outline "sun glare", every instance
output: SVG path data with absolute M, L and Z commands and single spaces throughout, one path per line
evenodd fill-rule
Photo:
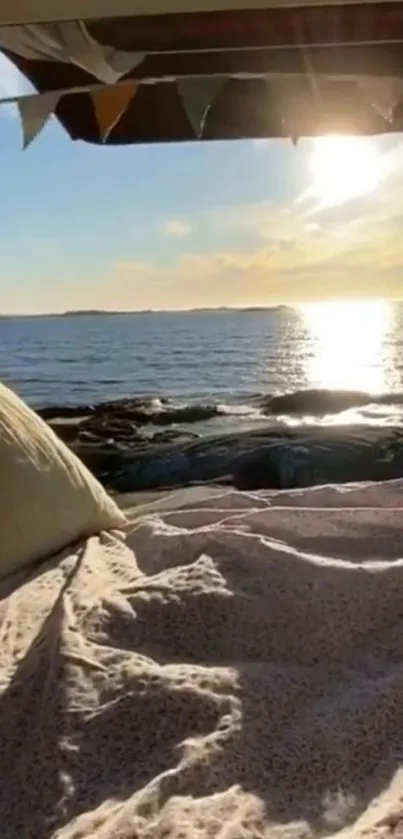
M 375 189 L 386 174 L 387 162 L 386 157 L 378 150 L 375 141 L 364 137 L 331 135 L 315 138 L 310 163 L 312 179 L 312 192 L 323 207 L 341 204 L 356 197 L 370 193 Z
M 384 391 L 386 387 L 384 368 L 388 334 L 391 320 L 391 307 L 386 300 L 362 300 L 319 303 L 300 306 L 311 345 L 306 368 L 307 379 L 314 387 L 357 389 L 375 393 Z

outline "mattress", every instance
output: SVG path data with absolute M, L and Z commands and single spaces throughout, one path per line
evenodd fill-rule
M 3 582 L 0 594 L 0 751 L 0 824 L 3 839 L 163 839 L 266 837 L 301 839 L 326 836 L 383 838 L 403 835 L 403 594 L 402 481 L 379 484 L 355 485 L 276 493 L 225 492 L 204 498 L 196 495 L 149 506 L 131 520 L 125 539 L 111 532 L 92 538 L 24 575 Z

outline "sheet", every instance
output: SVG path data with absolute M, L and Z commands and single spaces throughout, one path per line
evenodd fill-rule
M 195 839 L 360 837 L 382 839 L 403 835 L 403 594 L 402 481 L 389 483 L 275 493 L 226 492 L 214 497 L 194 498 L 176 509 L 149 509 L 130 524 L 126 545 L 117 535 L 103 533 L 26 575 L 2 584 L 0 608 L 0 824 L 3 839 Z

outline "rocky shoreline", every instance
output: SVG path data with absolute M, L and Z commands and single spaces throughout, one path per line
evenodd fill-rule
M 267 414 L 267 425 L 250 431 L 200 436 L 183 426 L 195 422 L 206 421 L 221 414 L 217 405 L 192 405 L 176 407 L 167 400 L 132 398 L 90 406 L 54 406 L 37 411 L 83 461 L 110 492 L 122 493 L 182 487 L 205 483 L 227 484 L 241 489 L 290 488 L 321 484 L 369 480 L 386 480 L 403 476 L 403 427 L 345 426 L 301 426 L 294 428 L 271 423 L 269 415 L 302 410 L 307 392 L 268 398 L 260 403 Z M 317 413 L 324 412 L 330 408 L 328 392 L 310 391 L 310 404 L 316 401 Z M 365 394 L 339 393 L 337 399 L 349 407 L 354 404 L 365 404 Z

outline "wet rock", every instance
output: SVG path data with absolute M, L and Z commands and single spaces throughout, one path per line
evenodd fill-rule
M 90 415 L 94 410 L 94 406 L 78 406 L 74 407 L 70 406 L 49 406 L 37 410 L 37 413 L 44 419 L 48 421 L 56 419 L 81 418 Z
M 149 406 L 137 407 L 130 404 L 125 406 L 121 406 L 115 410 L 109 415 L 124 420 L 130 420 L 140 425 L 152 424 L 158 426 L 164 426 L 181 423 L 185 424 L 204 421 L 220 415 L 219 409 L 215 406 L 192 405 L 180 407 L 168 406 L 156 410 Z
M 53 419 L 49 421 L 49 425 L 57 435 L 65 442 L 70 443 L 78 438 L 80 431 L 80 426 L 82 422 L 81 418 L 76 418 L 72 417 L 71 419 L 59 418 Z
M 111 439 L 124 442 L 131 446 L 141 438 L 141 433 L 134 423 L 129 419 L 114 416 L 110 417 L 99 417 L 94 416 L 82 422 L 79 428 L 79 438 L 89 434 L 100 439 Z
M 334 413 L 368 404 L 372 401 L 371 395 L 365 392 L 357 391 L 341 390 L 309 389 L 281 395 L 264 397 L 260 402 L 260 406 L 266 414 L 279 414 L 319 415 Z
M 154 413 L 152 419 L 153 426 L 172 424 L 172 417 L 201 418 L 218 413 L 214 407 L 175 408 L 161 400 L 133 399 L 97 406 L 89 411 L 87 406 L 74 415 L 70 408 L 67 416 L 60 416 L 64 408 L 52 409 L 55 415 L 48 420 L 51 426 L 107 488 L 119 492 L 128 492 L 169 488 L 209 482 L 230 483 L 241 489 L 271 489 L 300 487 L 318 484 L 368 480 L 384 480 L 403 476 L 403 428 L 351 426 L 332 427 L 304 426 L 293 428 L 268 423 L 266 427 L 237 433 L 198 437 L 186 428 L 172 427 L 150 433 L 143 416 L 155 411 L 162 418 L 159 424 Z M 313 391 L 273 398 L 266 404 L 280 408 L 281 412 L 306 411 L 314 406 L 319 413 L 334 409 L 334 400 L 344 400 L 344 408 L 368 398 L 364 393 Z
M 344 427 L 333 429 L 330 433 L 323 429 L 289 430 L 283 433 L 268 427 L 258 432 L 246 432 L 214 438 L 204 438 L 186 445 L 150 446 L 139 452 L 133 451 L 118 474 L 113 475 L 113 488 L 119 492 L 170 488 L 208 482 L 232 484 L 242 489 L 284 489 L 329 483 L 382 480 L 403 476 L 403 429 L 364 429 L 351 433 Z
M 280 465 L 271 455 L 270 451 L 264 450 L 253 454 L 249 457 L 242 460 L 234 466 L 233 483 L 238 490 L 247 490 L 251 491 L 269 487 L 274 489 L 278 489 L 282 488 L 281 472 Z
M 186 424 L 205 421 L 220 415 L 220 409 L 215 405 L 204 405 L 200 404 L 176 406 L 167 400 L 143 397 L 118 400 L 93 406 L 79 406 L 75 409 L 68 406 L 53 406 L 41 409 L 37 412 L 48 421 L 65 421 L 71 418 L 87 420 L 88 428 L 103 428 L 113 423 L 114 425 L 131 423 L 138 425 L 152 424 L 158 426 L 165 426 L 182 423 Z
M 174 423 L 185 423 L 183 424 L 205 421 L 221 415 L 219 409 L 214 405 L 193 405 L 186 406 L 177 408 L 172 408 L 159 414 L 155 421 L 157 425 L 162 425 Z
M 199 438 L 197 433 L 188 431 L 172 429 L 166 429 L 163 431 L 154 433 L 149 439 L 150 443 L 156 444 L 179 443 L 183 444 Z

